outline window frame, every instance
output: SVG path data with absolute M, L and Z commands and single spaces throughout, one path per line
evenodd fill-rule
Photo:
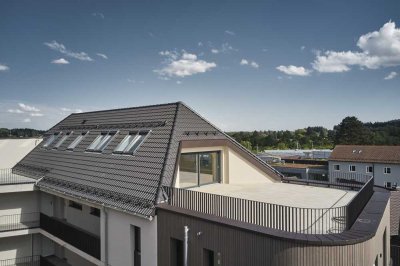
M 137 151 L 146 140 L 150 134 L 152 130 L 141 130 L 139 131 L 130 131 L 119 143 L 115 148 L 113 151 L 113 154 L 126 155 L 132 155 L 137 152 Z M 127 144 L 123 150 L 119 150 L 120 146 L 124 143 L 129 136 L 133 136 L 134 135 L 133 139 L 127 143 Z M 144 136 L 141 140 L 139 136 Z M 126 149 L 131 146 L 132 145 L 131 149 Z
M 366 173 L 373 173 L 373 166 L 366 166 Z M 372 169 L 371 170 L 371 171 L 368 170 Z
M 89 131 L 84 131 L 86 132 L 82 132 L 78 135 L 77 136 L 68 146 L 66 149 L 66 150 L 71 151 L 73 151 L 89 133 Z M 71 147 L 74 142 L 77 141 L 78 137 L 79 138 L 81 139 L 73 146 L 75 147 Z
M 191 152 L 189 152 L 181 153 L 180 156 L 190 154 L 195 154 L 196 156 L 196 164 L 197 184 L 193 186 L 183 187 L 181 188 L 186 189 L 193 188 L 211 184 L 220 183 L 222 182 L 223 173 L 222 160 L 222 150 L 211 150 L 211 151 Z M 200 160 L 200 155 L 203 154 L 209 154 L 212 153 L 217 153 L 217 166 L 218 168 L 216 180 L 212 182 L 205 183 L 201 183 L 200 180 L 200 176 L 201 174 L 200 169 L 201 165 Z M 179 173 L 180 171 L 180 157 L 178 162 L 179 168 Z
M 89 210 L 90 215 L 97 216 L 95 217 L 100 217 L 100 209 L 94 207 L 90 207 L 90 212 Z
M 71 200 L 69 200 L 68 205 L 68 207 L 78 210 L 82 211 L 83 209 L 83 205 L 75 201 Z
M 336 171 L 340 171 L 340 164 L 334 164 L 333 166 L 333 170 Z M 337 166 L 337 170 L 336 168 Z
M 349 172 L 353 172 L 352 173 L 356 172 L 356 165 L 349 165 Z M 352 167 L 354 167 L 354 170 L 352 170 Z
M 384 174 L 389 175 L 391 174 L 391 167 L 384 167 Z
M 113 140 L 118 133 L 118 131 L 105 131 L 103 132 L 102 132 L 98 135 L 96 137 L 92 142 L 86 149 L 85 151 L 88 152 L 102 153 L 108 146 Z M 97 144 L 92 148 L 90 150 L 90 147 L 100 138 L 101 138 Z M 107 136 L 110 136 L 110 138 L 105 141 L 104 141 Z

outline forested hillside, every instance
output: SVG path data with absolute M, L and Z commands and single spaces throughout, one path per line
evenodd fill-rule
M 37 130 L 28 128 L 22 128 L 14 129 L 0 128 L 0 138 L 12 138 L 31 137 L 37 137 L 42 135 L 45 131 L 41 130 Z

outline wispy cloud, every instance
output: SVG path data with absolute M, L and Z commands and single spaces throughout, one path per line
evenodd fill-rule
M 92 12 L 92 16 L 101 18 L 102 19 L 106 18 L 105 17 L 103 13 L 98 12 L 94 12 L 93 14 Z
M 35 117 L 41 117 L 45 115 L 41 113 L 40 113 L 31 113 L 30 116 Z
M 362 35 L 358 40 L 357 45 L 360 49 L 360 51 L 334 51 L 318 52 L 316 58 L 312 64 L 314 69 L 320 72 L 330 73 L 350 71 L 352 66 L 358 66 L 362 68 L 375 69 L 400 65 L 400 28 L 396 28 L 396 24 L 390 21 L 384 24 L 379 30 Z
M 389 73 L 384 79 L 385 80 L 390 80 L 395 78 L 398 74 L 398 73 L 393 71 Z
M 234 32 L 229 30 L 225 30 L 225 34 L 232 36 L 235 36 L 237 34 Z
M 202 42 L 198 42 L 198 46 L 201 47 L 203 46 L 203 43 Z
M 53 40 L 52 42 L 45 42 L 44 45 L 45 45 L 51 49 L 59 52 L 69 57 L 77 59 L 83 61 L 93 61 L 93 60 L 87 53 L 83 52 L 75 52 L 68 50 L 63 44 L 56 42 L 58 41 Z
M 162 77 L 178 77 L 182 78 L 188 76 L 209 71 L 217 66 L 214 62 L 209 62 L 202 60 L 198 59 L 197 55 L 189 53 L 183 50 L 181 54 L 176 52 L 167 51 L 163 51 L 159 54 L 168 58 L 165 60 L 163 64 L 166 65 L 162 68 L 154 71 Z
M 108 56 L 102 53 L 96 53 L 96 55 L 104 59 L 108 59 Z
M 65 60 L 67 59 L 61 58 L 60 59 L 56 59 L 52 61 L 51 62 L 51 63 L 56 64 L 62 65 L 69 64 L 69 61 Z
M 253 67 L 254 68 L 259 68 L 259 64 L 257 62 L 248 60 L 247 59 L 243 59 L 240 61 L 240 65 Z
M 41 110 L 36 107 L 27 105 L 23 103 L 18 103 L 18 105 L 20 108 L 21 109 L 26 112 L 41 112 L 39 111 Z
M 6 65 L 2 64 L 0 64 L 0 71 L 8 71 L 9 69 L 10 68 Z
M 22 110 L 18 109 L 8 109 L 7 112 L 9 113 L 13 113 L 20 114 L 24 113 Z
M 69 108 L 63 107 L 59 109 L 62 110 L 60 111 L 67 113 L 79 113 L 84 112 L 80 109 Z
M 276 67 L 276 69 L 288 75 L 301 76 L 308 76 L 311 74 L 312 70 L 307 69 L 303 67 L 293 66 L 294 65 L 285 66 L 281 65 L 281 66 Z
M 24 118 L 22 122 L 26 123 L 30 123 L 31 121 L 31 119 L 29 118 L 25 118 L 25 120 Z
M 223 43 L 220 48 L 218 48 L 212 47 L 211 51 L 213 54 L 224 53 L 236 52 L 239 50 L 235 48 L 228 43 Z
M 303 52 L 304 51 L 306 47 L 305 46 L 301 46 L 300 48 Z

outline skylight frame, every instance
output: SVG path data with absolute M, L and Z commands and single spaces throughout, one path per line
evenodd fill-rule
M 149 130 L 143 130 L 141 131 L 133 131 L 128 133 L 124 138 L 117 146 L 112 153 L 117 154 L 133 155 L 139 148 L 142 145 L 149 135 L 151 131 Z M 132 139 L 128 141 L 129 137 L 130 138 Z M 123 148 L 120 147 L 122 146 Z
M 101 134 L 96 137 L 86 150 L 86 152 L 95 152 L 100 153 L 104 151 L 104 150 L 110 143 L 114 138 L 117 135 L 118 131 L 110 131 L 106 132 L 101 132 Z
M 48 139 L 44 142 L 42 147 L 48 149 L 52 143 L 57 140 L 60 135 L 62 135 L 62 132 L 54 132 L 53 134 L 49 135 Z
M 78 135 L 69 145 L 66 149 L 66 150 L 71 151 L 73 151 L 81 142 L 87 135 L 89 132 L 90 131 L 86 131 L 84 132 L 80 132 L 82 133 Z
M 61 136 L 61 138 L 56 143 L 53 147 L 53 149 L 57 149 L 61 147 L 60 146 L 69 138 L 69 136 L 73 134 L 73 131 L 71 131 Z

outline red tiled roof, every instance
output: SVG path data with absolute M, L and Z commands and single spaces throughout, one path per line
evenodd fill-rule
M 334 149 L 329 159 L 333 161 L 341 161 L 364 162 L 387 163 L 400 163 L 400 146 L 384 146 L 362 145 L 337 145 Z

